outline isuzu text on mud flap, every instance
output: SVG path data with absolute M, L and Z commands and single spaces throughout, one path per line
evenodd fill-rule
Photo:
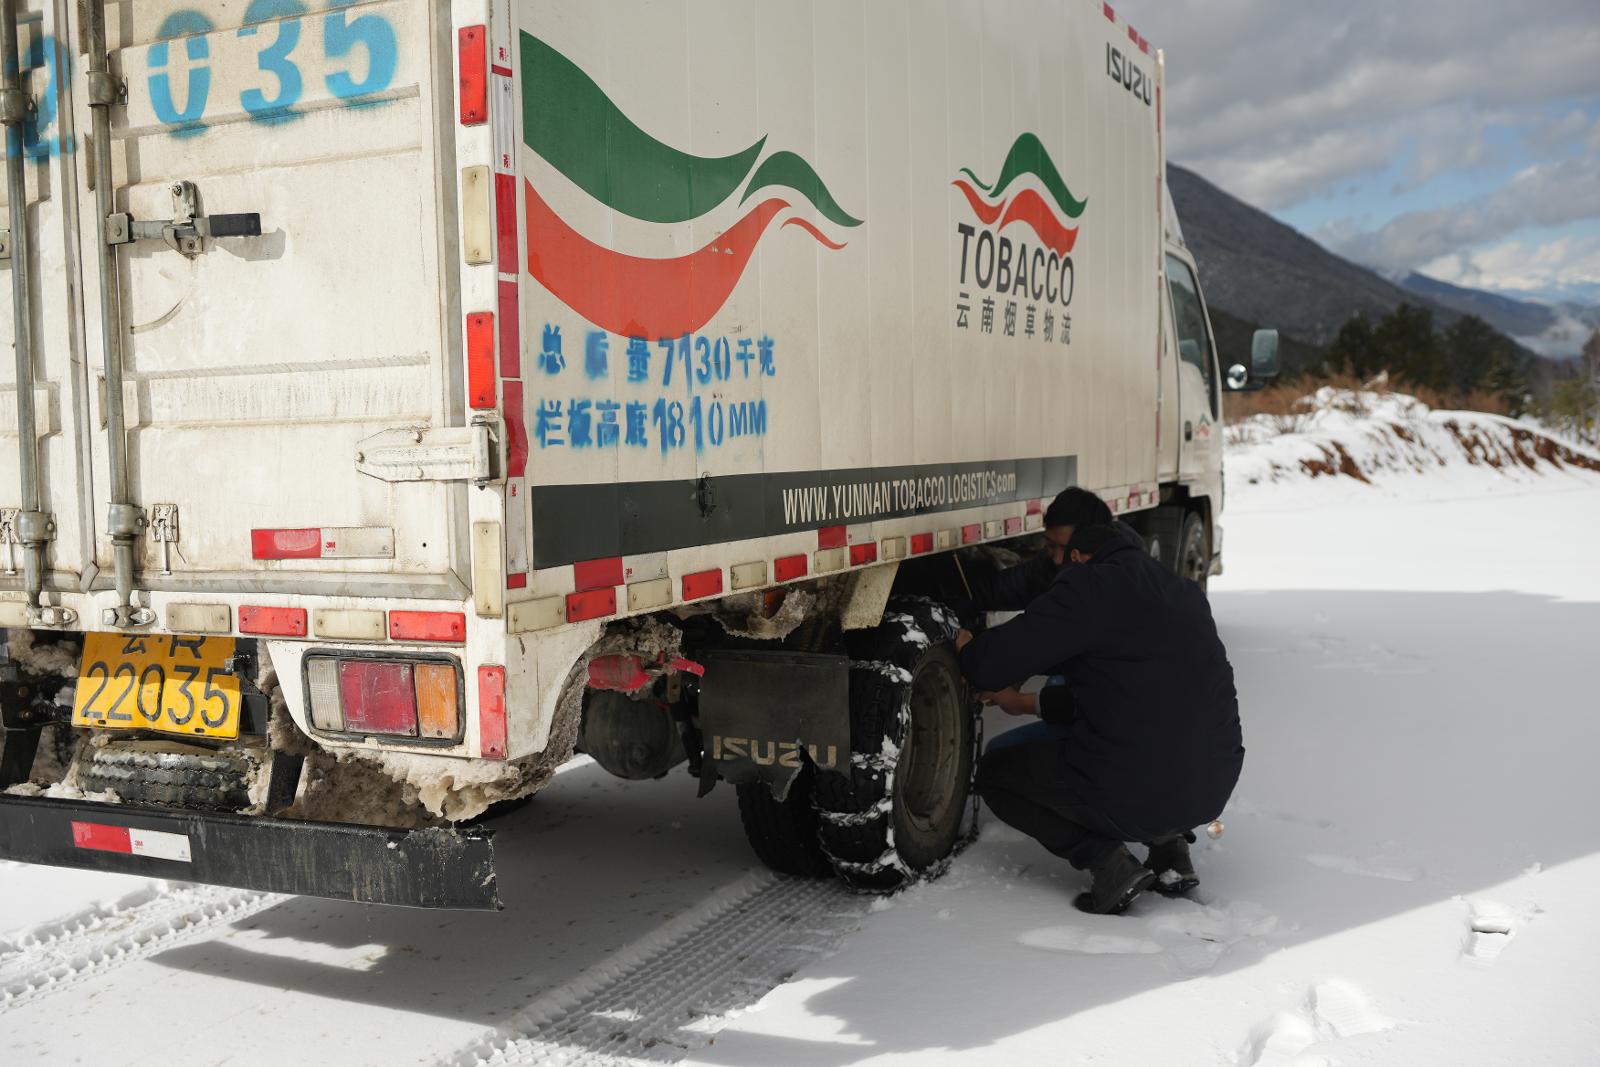
M 1106 5 L 860 4 L 832 42 L 805 47 L 840 14 L 785 0 L 581 4 L 567 0 L 370 0 L 332 5 L 22 0 L 0 16 L 0 103 L 9 138 L 10 330 L 18 355 L 0 428 L 0 613 L 8 653 L 0 669 L 0 857 L 388 903 L 496 907 L 491 830 L 463 825 L 542 786 L 577 751 L 623 778 L 657 778 L 685 764 L 700 792 L 735 793 L 752 846 L 772 867 L 886 888 L 937 869 L 967 835 L 977 710 L 950 653 L 969 576 L 1035 546 L 1050 497 L 1071 484 L 1096 490 L 1173 566 L 1200 580 L 1221 567 L 1220 368 L 1194 266 L 1164 187 L 1162 56 Z M 1262 333 L 1227 380 L 1248 388 L 1274 373 L 1275 336 Z

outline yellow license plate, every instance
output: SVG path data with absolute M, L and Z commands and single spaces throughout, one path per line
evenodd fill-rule
M 86 636 L 76 689 L 72 723 L 76 726 L 145 730 L 228 739 L 238 738 L 241 711 L 240 683 L 223 665 L 234 653 L 235 639 L 93 633 Z

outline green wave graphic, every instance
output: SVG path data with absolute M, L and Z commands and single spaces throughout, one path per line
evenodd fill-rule
M 807 198 L 825 218 L 839 226 L 854 227 L 862 222 L 846 213 L 835 200 L 820 177 L 806 160 L 793 152 L 779 151 L 765 159 L 752 177 L 741 199 L 741 203 L 748 201 L 757 190 L 772 186 L 781 186 L 794 190 Z
M 638 219 L 661 223 L 677 223 L 701 216 L 728 198 L 750 172 L 765 145 L 764 137 L 740 153 L 722 157 L 701 157 L 680 151 L 651 136 L 630 120 L 582 69 L 538 38 L 524 32 L 520 39 L 522 66 L 523 138 L 526 145 L 591 196 L 608 207 Z
M 992 185 L 983 183 L 969 168 L 961 168 L 961 172 L 967 175 L 992 197 L 1000 197 L 1014 180 L 1025 174 L 1034 174 L 1051 194 L 1062 211 L 1070 218 L 1078 218 L 1086 208 L 1086 202 L 1073 197 L 1039 138 L 1035 134 L 1025 132 L 1015 140 L 1004 161 L 1000 174 Z
M 993 185 L 983 182 L 969 167 L 963 167 L 959 169 L 959 173 L 966 175 L 974 184 L 988 193 L 992 192 Z

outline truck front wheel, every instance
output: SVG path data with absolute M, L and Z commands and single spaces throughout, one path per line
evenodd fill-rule
M 1141 533 L 1145 536 L 1152 556 L 1173 572 L 1194 581 L 1204 590 L 1210 570 L 1210 538 L 1207 523 L 1202 513 L 1166 504 L 1147 513 L 1139 524 Z
M 888 890 L 937 870 L 956 848 L 969 805 L 976 744 L 977 703 L 960 674 L 952 642 L 959 625 L 953 615 L 935 602 L 917 599 L 892 600 L 880 627 L 852 636 L 850 685 L 851 755 L 849 768 L 817 774 L 813 791 L 821 846 L 837 873 L 847 883 L 862 889 Z

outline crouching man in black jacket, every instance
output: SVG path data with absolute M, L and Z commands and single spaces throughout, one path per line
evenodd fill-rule
M 1139 535 L 1123 524 L 1098 521 L 1077 497 L 1078 524 L 1066 529 L 1047 518 L 1048 555 L 1067 558 L 1044 583 L 1048 569 L 1036 560 L 1004 572 L 974 592 L 982 599 L 1007 601 L 1032 592 L 1023 614 L 974 638 L 964 631 L 957 639 L 963 673 L 988 700 L 1014 715 L 1038 714 L 1044 721 L 1003 734 L 988 746 L 977 771 L 977 789 L 996 816 L 1039 840 L 1047 849 L 1094 875 L 1091 890 L 1077 897 L 1077 907 L 1095 913 L 1119 913 L 1152 884 L 1165 893 L 1185 892 L 1197 884 L 1185 835 L 1219 816 L 1238 779 L 1244 754 L 1233 675 L 1204 595 L 1196 584 L 1172 574 L 1148 554 Z M 1066 684 L 1047 687 L 1036 695 L 1019 693 L 1015 687 L 1036 675 L 1063 675 Z M 1141 866 L 1124 842 L 1150 843 L 1150 857 Z M 1013 603 L 985 604 L 1003 611 Z

